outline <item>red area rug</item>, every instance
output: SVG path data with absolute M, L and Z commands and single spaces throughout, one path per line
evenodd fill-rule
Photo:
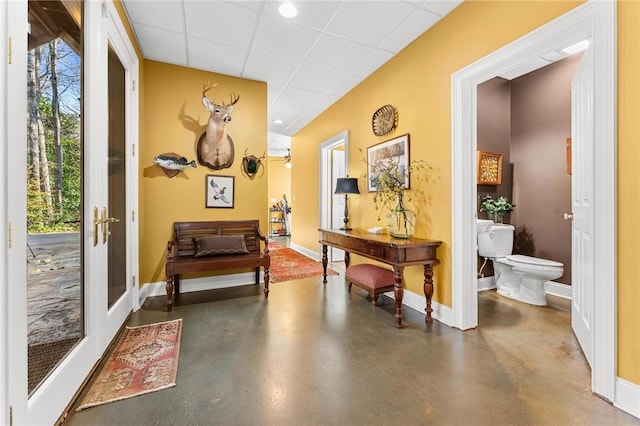
M 182 325 L 182 318 L 177 320 L 136 327 L 127 327 L 119 339 L 116 347 L 79 407 L 77 411 L 87 408 L 171 387 L 176 385 L 176 381 Z
M 270 282 L 280 282 L 316 276 L 323 276 L 323 270 L 322 263 L 318 262 L 276 242 L 270 241 L 269 244 L 270 266 Z M 338 275 L 338 273 L 328 268 L 327 269 L 327 275 Z

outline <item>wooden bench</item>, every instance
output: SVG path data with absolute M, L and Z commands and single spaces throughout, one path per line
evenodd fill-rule
M 173 223 L 173 232 L 172 237 L 167 246 L 166 275 L 167 312 L 172 310 L 174 289 L 177 296 L 179 292 L 179 274 L 192 273 L 211 272 L 243 268 L 255 268 L 255 283 L 259 285 L 260 273 L 260 268 L 264 268 L 264 295 L 268 298 L 269 288 L 269 273 L 270 261 L 268 245 L 268 241 L 259 229 L 259 220 L 237 220 L 229 221 L 177 222 Z M 261 241 L 264 241 L 264 251 L 261 251 Z
M 395 280 L 393 271 L 373 264 L 360 264 L 347 267 L 345 277 L 346 280 L 349 284 L 349 292 L 353 283 L 368 292 L 370 296 L 372 305 L 377 305 L 377 299 L 379 294 L 387 292 L 394 291 Z

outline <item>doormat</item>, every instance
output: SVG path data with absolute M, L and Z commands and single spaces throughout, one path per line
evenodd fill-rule
M 126 327 L 114 350 L 80 405 L 76 411 L 95 406 L 128 398 L 176 386 L 176 381 L 182 325 L 182 318 L 177 320 L 135 327 Z
M 270 268 L 270 282 L 280 282 L 316 276 L 323 276 L 323 270 L 322 263 L 316 261 L 278 243 L 269 241 Z M 338 275 L 338 273 L 328 268 L 327 269 L 327 275 Z

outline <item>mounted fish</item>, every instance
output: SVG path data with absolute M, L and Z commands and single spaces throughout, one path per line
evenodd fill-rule
M 228 168 L 233 164 L 234 158 L 234 145 L 231 137 L 227 134 L 226 125 L 232 119 L 231 115 L 235 105 L 239 99 L 239 95 L 232 95 L 230 98 L 231 103 L 219 105 L 206 97 L 206 92 L 217 85 L 206 84 L 203 88 L 202 95 L 202 101 L 203 105 L 210 113 L 207 125 L 206 130 L 201 136 L 198 142 L 197 149 L 198 162 L 202 165 L 212 169 L 217 170 Z
M 154 158 L 154 163 L 158 165 L 163 168 L 163 170 L 167 176 L 172 177 L 176 176 L 178 173 L 188 167 L 197 168 L 195 160 L 189 161 L 184 157 L 174 153 L 165 153 L 159 155 Z
M 248 147 L 244 153 L 242 165 L 242 169 L 245 174 L 250 178 L 251 178 L 255 175 L 262 164 L 261 161 L 266 157 L 265 152 L 262 157 L 257 157 L 254 155 L 247 155 Z M 264 173 L 264 167 L 263 165 L 262 174 Z

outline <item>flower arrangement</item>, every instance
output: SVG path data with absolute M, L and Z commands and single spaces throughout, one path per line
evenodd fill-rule
M 486 213 L 488 217 L 496 222 L 502 222 L 503 217 L 507 214 L 514 210 L 515 205 L 511 204 L 506 197 L 502 196 L 496 199 L 492 199 L 491 195 L 485 195 L 481 200 L 480 211 Z

